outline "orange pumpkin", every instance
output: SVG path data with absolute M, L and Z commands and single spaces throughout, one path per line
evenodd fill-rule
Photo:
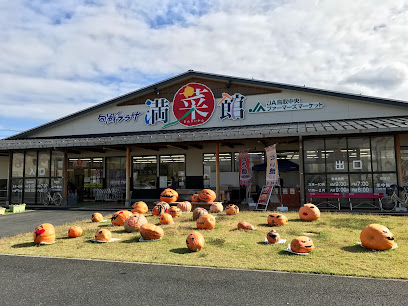
M 198 218 L 196 222 L 198 230 L 199 229 L 205 229 L 210 230 L 214 229 L 216 221 L 215 220 L 214 216 L 213 216 L 209 214 L 204 214 Z
M 370 224 L 363 229 L 360 234 L 360 238 L 361 242 L 364 247 L 376 250 L 386 250 L 391 249 L 394 245 L 394 239 L 393 235 L 390 230 L 386 227 L 382 225 L 378 224 Z
M 80 237 L 81 236 L 83 231 L 81 227 L 79 226 L 73 226 L 69 228 L 68 232 L 68 236 L 69 238 L 73 238 Z
M 267 238 L 268 242 L 274 244 L 279 242 L 280 240 L 280 236 L 276 231 L 276 230 L 272 229 L 274 230 L 272 230 L 267 234 Z
M 37 244 L 50 244 L 55 242 L 55 229 L 53 225 L 49 223 L 44 223 L 38 226 L 37 226 L 33 233 L 34 237 L 34 243 Z
M 112 237 L 112 236 L 111 232 L 107 229 L 99 229 L 95 234 L 95 240 L 100 241 L 110 241 Z
M 96 212 L 96 213 L 93 214 L 91 219 L 93 223 L 94 222 L 101 222 L 103 219 L 103 217 L 101 213 Z
M 219 213 L 223 211 L 224 209 L 224 208 L 221 202 L 214 202 L 210 207 L 209 211 L 211 212 L 209 213 Z
M 199 199 L 204 202 L 214 202 L 214 201 L 216 198 L 216 194 L 213 190 L 209 189 L 203 189 L 199 195 Z
M 208 211 L 205 209 L 201 207 L 198 207 L 194 209 L 193 214 L 193 220 L 196 220 L 203 215 L 208 214 Z
M 182 212 L 180 208 L 174 206 L 169 209 L 169 213 L 173 218 L 176 217 L 180 217 L 182 214 Z
M 160 215 L 162 213 L 167 213 L 170 208 L 170 205 L 166 202 L 162 202 L 164 201 L 157 203 L 155 207 L 153 208 L 152 213 L 154 215 Z
M 204 247 L 205 241 L 203 235 L 197 231 L 194 231 L 188 235 L 186 239 L 186 243 L 188 248 L 193 251 L 195 252 L 199 251 Z
M 133 214 L 138 213 L 143 213 L 141 214 L 148 212 L 148 207 L 146 203 L 142 201 L 136 201 L 132 206 L 133 209 L 131 211 Z
M 190 212 L 192 208 L 192 206 L 190 202 L 186 201 L 182 202 L 179 202 L 177 205 L 178 208 L 183 212 Z
M 226 207 L 225 212 L 226 210 L 226 214 L 231 215 L 237 215 L 239 212 L 239 208 L 238 206 L 233 204 L 230 204 Z
M 254 230 L 254 226 L 251 224 L 247 222 L 243 221 L 242 221 L 240 222 L 239 222 L 237 226 L 239 230 Z
M 149 222 L 147 221 L 146 217 L 142 214 L 136 213 L 130 216 L 126 219 L 124 224 L 124 228 L 126 232 L 134 232 L 139 230 L 141 225 L 142 225 Z
M 168 188 L 164 190 L 163 191 L 160 196 L 160 201 L 163 201 L 169 203 L 176 202 L 178 198 L 179 195 L 178 194 L 175 190 Z
M 306 221 L 313 221 L 319 219 L 320 215 L 320 211 L 316 206 L 316 205 L 309 203 L 305 204 L 304 205 L 304 206 L 299 209 L 299 216 L 301 220 Z
M 160 239 L 163 237 L 164 233 L 163 229 L 161 227 L 148 223 L 141 225 L 140 230 L 141 236 L 146 240 L 155 240 Z
M 191 202 L 199 202 L 200 201 L 199 196 L 199 194 L 193 194 L 191 197 Z
M 111 223 L 116 226 L 123 226 L 125 222 L 125 221 L 128 217 L 132 215 L 133 214 L 129 211 L 118 211 L 114 213 L 111 218 Z
M 159 222 L 162 224 L 170 224 L 174 223 L 173 220 L 173 216 L 168 213 L 163 213 L 160 215 Z
M 294 238 L 291 242 L 291 243 L 290 247 L 293 252 L 298 253 L 308 253 L 314 250 L 314 245 L 312 239 L 306 236 L 301 236 Z
M 282 214 L 271 214 L 267 217 L 267 221 L 270 226 L 280 226 L 285 225 L 288 221 L 287 217 Z

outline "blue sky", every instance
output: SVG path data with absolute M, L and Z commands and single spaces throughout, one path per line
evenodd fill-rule
M 0 115 L 0 137 L 6 137 L 31 128 L 191 69 L 201 71 L 339 91 L 408 101 L 408 49 L 405 44 L 408 33 L 408 4 L 404 1 L 367 1 L 345 0 L 341 2 L 331 1 L 286 0 L 272 1 L 248 0 L 233 1 L 219 0 L 174 1 L 166 0 L 140 1 L 122 0 L 100 1 L 82 1 L 76 0 L 54 1 L 37 0 L 25 1 L 14 0 L 0 2 L 0 102 L 2 111 Z

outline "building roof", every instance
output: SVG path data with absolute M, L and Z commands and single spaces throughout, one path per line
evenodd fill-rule
M 108 136 L 104 135 L 89 137 L 55 138 L 41 139 L 26 139 L 18 140 L 8 139 L 0 141 L 0 151 L 28 149 L 55 148 L 79 148 L 121 145 L 171 143 L 211 141 L 235 140 L 242 139 L 258 139 L 297 136 L 317 136 L 341 134 L 380 133 L 388 133 L 406 131 L 408 130 L 408 116 L 393 117 L 335 120 L 307 122 L 281 123 L 235 127 L 205 128 L 184 130 L 145 132 L 112 135 Z
M 264 81 L 251 79 L 234 77 L 230 76 L 214 74 L 189 70 L 189 71 L 137 90 L 112 99 L 83 110 L 34 128 L 6 138 L 6 140 L 21 139 L 26 138 L 35 133 L 71 119 L 77 116 L 85 114 L 113 104 L 126 101 L 147 93 L 155 91 L 170 85 L 170 84 L 194 77 L 207 78 L 207 79 L 223 81 L 227 83 L 238 83 L 255 86 L 260 86 L 269 88 L 290 90 L 315 94 L 342 98 L 367 102 L 378 103 L 395 106 L 408 107 L 408 103 L 402 101 L 365 96 L 338 92 L 319 89 L 302 86 L 291 85 Z

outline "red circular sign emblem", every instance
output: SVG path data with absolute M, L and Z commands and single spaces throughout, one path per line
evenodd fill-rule
M 205 124 L 211 117 L 215 108 L 215 100 L 212 91 L 205 85 L 197 83 L 189 83 L 178 90 L 175 95 L 173 101 L 173 113 L 178 122 L 183 125 L 190 127 Z

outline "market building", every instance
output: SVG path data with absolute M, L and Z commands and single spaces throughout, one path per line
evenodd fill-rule
M 61 194 L 62 205 L 80 204 L 87 201 L 114 200 L 129 204 L 135 200 L 157 200 L 161 191 L 174 179 L 177 190 L 186 195 L 206 187 L 216 190 L 219 200 L 240 202 L 246 199 L 246 189 L 240 185 L 238 153 L 247 149 L 250 157 L 251 184 L 250 195 L 255 201 L 265 181 L 266 161 L 264 148 L 276 144 L 283 204 L 292 207 L 298 207 L 307 200 L 307 193 L 342 193 L 342 207 L 347 207 L 346 193 L 384 193 L 391 184 L 408 185 L 408 104 L 400 101 L 330 91 L 318 89 L 191 71 L 184 73 L 5 139 L 0 141 L 0 200 L 7 204 L 42 205 L 53 192 Z

